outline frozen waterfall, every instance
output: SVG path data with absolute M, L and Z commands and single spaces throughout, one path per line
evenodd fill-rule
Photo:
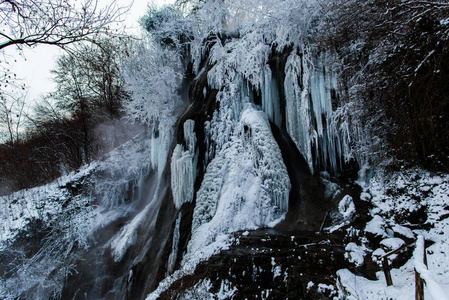
M 283 219 L 288 209 L 290 182 L 286 168 L 283 162 L 280 150 L 271 132 L 270 126 L 266 115 L 247 102 L 234 132 L 229 141 L 217 154 L 208 167 L 201 186 L 197 194 L 196 206 L 194 211 L 191 240 L 189 244 L 187 259 L 192 255 L 196 256 L 206 247 L 214 242 L 218 236 L 240 230 L 251 229 L 275 225 Z
M 333 110 L 332 102 L 339 92 L 336 75 L 322 62 L 323 58 L 312 59 L 305 53 L 299 55 L 293 51 L 286 61 L 284 86 L 286 105 L 285 109 L 286 119 L 286 127 L 289 134 L 308 163 L 312 173 L 316 169 L 325 169 L 335 174 L 342 165 L 342 160 L 347 154 L 349 139 L 347 123 L 340 123 Z
M 187 120 L 184 124 L 184 139 L 188 149 L 184 151 L 184 147 L 180 144 L 176 145 L 172 156 L 171 167 L 171 182 L 173 198 L 174 203 L 177 209 L 179 209 L 183 203 L 190 202 L 193 200 L 194 192 L 194 184 L 197 172 L 197 157 L 195 149 L 196 145 L 196 136 L 194 130 L 195 121 L 191 120 Z

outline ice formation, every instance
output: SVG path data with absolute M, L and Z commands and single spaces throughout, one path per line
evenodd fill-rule
M 288 202 L 290 187 L 290 182 L 286 168 L 283 162 L 280 150 L 272 134 L 266 115 L 248 102 L 245 106 L 235 130 L 228 143 L 225 144 L 208 166 L 201 186 L 197 194 L 196 206 L 194 212 L 192 230 L 192 237 L 188 247 L 188 257 L 202 251 L 203 248 L 213 243 L 217 236 L 240 230 L 255 229 L 260 227 L 273 226 L 284 218 L 288 208 Z
M 299 55 L 294 51 L 289 56 L 286 62 L 284 87 L 286 104 L 285 108 L 286 118 L 285 124 L 288 132 L 307 162 L 312 173 L 317 168 L 326 169 L 335 174 L 341 166 L 343 158 L 349 157 L 349 141 L 350 143 L 348 124 L 340 119 L 333 109 L 332 104 L 333 98 L 337 97 L 339 89 L 336 76 L 322 61 L 322 57 L 315 58 L 304 51 Z
M 151 209 L 155 209 L 154 208 L 151 202 L 130 222 L 124 226 L 116 236 L 112 239 L 111 244 L 111 248 L 112 256 L 115 262 L 121 261 L 126 252 L 131 246 L 135 244 L 138 235 L 137 231 L 141 225 Z
M 264 83 L 261 89 L 262 106 L 262 110 L 266 112 L 268 118 L 280 128 L 282 127 L 282 123 L 281 106 L 279 96 L 278 84 L 275 78 L 273 78 L 271 70 L 269 66 L 265 66 L 264 71 Z
M 175 265 L 178 251 L 180 234 L 180 222 L 182 217 L 182 213 L 179 213 L 179 216 L 177 217 L 174 231 L 173 236 L 172 244 L 172 248 L 167 264 L 167 273 L 169 274 L 173 272 Z
M 309 74 L 308 65 L 296 52 L 292 52 L 287 60 L 285 70 L 285 78 L 284 85 L 286 104 L 285 108 L 286 118 L 286 127 L 289 134 L 301 153 L 309 164 L 309 168 L 313 171 L 313 162 L 311 146 L 310 135 L 313 131 L 310 118 L 309 89 L 308 90 L 309 80 L 302 80 L 303 77 L 308 78 Z
M 174 203 L 177 209 L 181 207 L 183 203 L 190 202 L 193 200 L 194 192 L 194 183 L 196 178 L 197 156 L 195 153 L 196 141 L 196 136 L 194 132 L 194 126 L 195 124 L 193 120 L 187 120 L 184 124 L 184 139 L 187 145 L 187 150 L 184 150 L 184 146 L 177 144 L 172 155 L 171 168 L 171 182 L 173 198 Z

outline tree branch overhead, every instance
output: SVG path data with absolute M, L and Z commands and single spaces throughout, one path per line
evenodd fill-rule
M 47 44 L 62 47 L 66 45 L 81 41 L 94 39 L 99 34 L 113 34 L 110 29 L 110 26 L 121 21 L 123 16 L 127 11 L 129 7 L 120 7 L 115 0 L 107 6 L 100 7 L 98 0 L 85 0 L 80 4 L 66 0 L 0 0 L 0 21 L 3 25 L 0 31 L 0 50 L 13 45 L 17 46 L 20 50 L 22 46 L 33 46 L 39 44 Z

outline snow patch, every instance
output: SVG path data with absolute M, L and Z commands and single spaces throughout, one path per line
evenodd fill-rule
M 402 239 L 398 238 L 388 238 L 386 239 L 385 239 L 380 242 L 380 246 L 387 252 L 398 249 L 399 248 L 405 245 L 405 243 Z
M 355 264 L 357 268 L 358 267 L 361 266 L 364 262 L 364 257 L 366 256 L 365 247 L 361 246 L 359 246 L 352 242 L 346 245 L 345 249 L 346 253 L 345 254 L 345 258 L 349 260 L 350 262 Z
M 382 217 L 378 215 L 375 215 L 373 219 L 369 222 L 367 224 L 365 228 L 365 232 L 367 232 L 371 233 L 375 235 L 383 236 L 387 237 L 388 235 L 386 231 L 386 224 Z
M 338 205 L 338 209 L 344 220 L 346 220 L 351 221 L 355 215 L 356 214 L 355 205 L 352 197 L 348 195 L 347 195 L 342 198 Z

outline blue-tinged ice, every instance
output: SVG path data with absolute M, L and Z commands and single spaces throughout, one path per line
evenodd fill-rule
M 184 124 L 184 139 L 187 148 L 185 151 L 183 145 L 177 144 L 173 152 L 171 164 L 171 184 L 174 204 L 178 210 L 181 207 L 183 203 L 192 202 L 194 194 L 194 187 L 197 171 L 197 156 L 195 146 L 196 148 L 196 135 L 194 131 L 195 122 L 192 120 L 187 120 Z
M 288 208 L 288 201 L 290 189 L 290 182 L 286 168 L 283 162 L 281 152 L 272 134 L 268 120 L 264 112 L 258 110 L 252 105 L 247 103 L 242 113 L 233 135 L 217 154 L 208 167 L 202 184 L 197 194 L 196 206 L 194 211 L 192 229 L 192 237 L 188 247 L 187 260 L 191 255 L 196 256 L 205 247 L 213 243 L 218 236 L 240 230 L 274 226 L 284 218 Z
M 339 89 L 336 76 L 329 67 L 324 64 L 321 56 L 315 59 L 311 58 L 309 54 L 304 52 L 299 55 L 295 51 L 288 57 L 285 69 L 285 78 L 284 85 L 286 106 L 285 111 L 286 119 L 285 124 L 288 132 L 307 162 L 312 173 L 317 168 L 325 169 L 333 173 L 337 173 L 342 164 L 342 159 L 347 157 L 351 151 L 349 146 L 350 138 L 348 124 L 339 109 L 335 111 L 332 105 L 333 97 L 338 97 Z
M 167 264 L 167 273 L 170 274 L 173 272 L 175 265 L 179 246 L 180 230 L 180 222 L 182 217 L 182 213 L 180 212 L 175 224 L 175 228 L 173 234 L 172 246 L 172 250 L 169 256 Z

